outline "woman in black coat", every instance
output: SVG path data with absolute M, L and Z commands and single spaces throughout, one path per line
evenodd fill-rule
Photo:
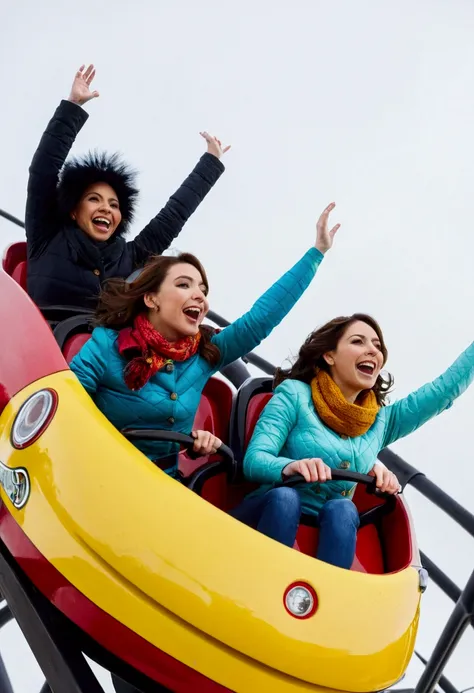
M 89 90 L 96 71 L 92 64 L 84 71 L 83 65 L 76 74 L 69 99 L 61 102 L 42 137 L 29 169 L 25 222 L 28 253 L 28 293 L 40 308 L 55 305 L 94 309 L 102 282 L 109 277 L 127 277 L 136 268 L 143 265 L 150 255 L 161 254 L 170 244 L 224 171 L 220 158 L 230 147 L 222 149 L 220 141 L 206 133 L 201 133 L 208 143 L 208 149 L 189 176 L 168 201 L 166 205 L 132 241 L 126 242 L 124 236 L 132 219 L 138 193 L 135 184 L 135 174 L 116 154 L 94 153 L 64 163 L 77 135 L 89 116 L 82 107 L 86 102 L 99 96 L 98 92 Z

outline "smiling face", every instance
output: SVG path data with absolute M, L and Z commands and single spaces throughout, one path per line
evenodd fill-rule
M 336 349 L 325 354 L 324 359 L 329 366 L 330 374 L 347 400 L 354 402 L 362 390 L 368 390 L 373 388 L 384 364 L 384 358 L 381 348 L 381 341 L 375 330 L 364 321 L 355 321 L 347 327 L 339 340 Z
M 145 304 L 149 310 L 148 317 L 153 326 L 170 342 L 179 340 L 184 337 L 196 335 L 199 331 L 200 326 L 209 309 L 207 297 L 207 288 L 199 271 L 193 265 L 186 263 L 178 263 L 170 267 L 158 291 L 145 294 L 144 299 Z
M 105 183 L 98 182 L 92 185 L 87 188 L 76 207 L 71 214 L 72 219 L 76 221 L 77 225 L 90 237 L 95 240 L 104 241 L 108 240 L 115 232 L 122 219 L 117 196 L 112 187 Z

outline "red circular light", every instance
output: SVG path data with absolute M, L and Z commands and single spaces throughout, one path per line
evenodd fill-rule
M 295 582 L 288 586 L 284 594 L 283 601 L 286 611 L 292 616 L 301 620 L 309 618 L 315 613 L 318 607 L 318 600 L 316 592 L 309 584 L 302 582 Z

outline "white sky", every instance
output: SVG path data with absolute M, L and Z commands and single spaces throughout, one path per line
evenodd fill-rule
M 474 5 L 468 0 L 402 0 L 381 3 L 376 0 L 291 0 L 230 1 L 150 0 L 66 3 L 55 0 L 5 0 L 0 18 L 0 71 L 2 90 L 0 117 L 0 206 L 23 219 L 28 165 L 45 125 L 62 97 L 67 98 L 74 72 L 82 62 L 95 62 L 100 98 L 86 107 L 91 116 L 78 139 L 76 153 L 95 146 L 120 151 L 140 170 L 141 203 L 134 234 L 154 215 L 193 166 L 204 149 L 198 130 L 207 129 L 233 145 L 225 160 L 227 171 L 180 236 L 175 246 L 196 253 L 206 265 L 211 283 L 211 307 L 233 320 L 313 243 L 315 221 L 323 207 L 333 199 L 338 203 L 333 219 L 342 223 L 334 249 L 326 257 L 318 277 L 289 317 L 258 350 L 265 357 L 280 364 L 315 326 L 337 315 L 360 311 L 370 312 L 382 323 L 390 353 L 388 368 L 395 374 L 398 398 L 441 373 L 472 340 L 474 238 L 473 234 L 474 114 Z M 473 387 L 451 410 L 393 448 L 472 510 L 474 477 L 470 432 L 474 400 Z M 462 587 L 474 566 L 474 542 L 454 528 L 414 492 L 409 492 L 420 544 Z M 41 676 L 14 625 L 0 637 L 17 691 L 39 690 Z M 432 584 L 425 597 L 418 646 L 422 653 L 429 653 L 452 606 Z M 473 634 L 471 629 L 445 671 L 459 689 L 474 685 Z M 0 219 L 1 246 L 22 238 L 21 230 Z M 402 685 L 413 684 L 420 670 L 415 663 Z

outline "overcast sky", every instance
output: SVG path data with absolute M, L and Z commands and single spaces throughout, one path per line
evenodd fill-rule
M 140 172 L 141 202 L 132 236 L 155 214 L 194 165 L 205 148 L 198 131 L 206 129 L 233 146 L 225 158 L 226 172 L 177 240 L 176 247 L 196 253 L 206 266 L 211 284 L 211 307 L 233 320 L 314 243 L 315 221 L 328 201 L 338 203 L 332 219 L 342 223 L 334 248 L 325 259 L 316 280 L 287 319 L 258 350 L 261 355 L 278 364 L 297 349 L 312 328 L 337 315 L 359 311 L 370 312 L 381 322 L 389 349 L 388 367 L 396 377 L 395 397 L 403 396 L 441 373 L 473 339 L 474 175 L 474 4 L 469 0 L 358 0 L 281 0 L 239 1 L 144 0 L 67 3 L 57 0 L 6 0 L 0 18 L 0 68 L 2 91 L 0 114 L 0 206 L 23 219 L 28 166 L 40 136 L 61 98 L 67 98 L 74 73 L 81 63 L 95 62 L 100 98 L 85 106 L 91 117 L 77 140 L 76 154 L 94 146 L 121 151 Z M 472 511 L 474 480 L 471 434 L 474 393 L 473 387 L 450 410 L 393 448 Z M 413 492 L 408 492 L 421 546 L 462 587 L 474 566 L 474 543 Z M 14 624 L 0 638 L 17 692 L 33 693 L 42 676 Z M 418 646 L 423 654 L 429 653 L 452 606 L 432 584 L 424 598 Z M 459 689 L 474 685 L 473 630 L 464 637 L 446 672 Z M 21 230 L 0 219 L 1 246 L 23 238 Z M 413 684 L 421 670 L 414 663 L 403 685 Z

